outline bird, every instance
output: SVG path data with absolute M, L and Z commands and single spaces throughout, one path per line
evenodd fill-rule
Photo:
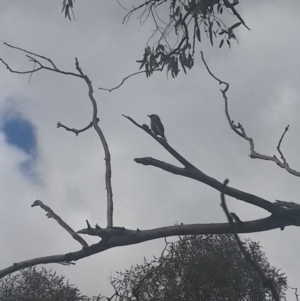
M 166 140 L 166 138 L 164 134 L 164 127 L 161 121 L 159 116 L 155 114 L 152 114 L 147 116 L 150 117 L 151 121 L 151 128 L 155 135 L 160 136 L 165 140 Z

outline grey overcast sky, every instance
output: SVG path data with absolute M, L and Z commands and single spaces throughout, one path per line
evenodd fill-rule
M 119 89 L 111 93 L 96 89 L 100 87 L 114 88 L 126 76 L 137 71 L 139 66 L 135 61 L 141 58 L 153 25 L 150 21 L 140 26 L 135 14 L 126 26 L 121 23 L 125 12 L 116 1 L 75 1 L 75 21 L 69 22 L 60 14 L 62 1 L 0 1 L 0 56 L 16 69 L 27 70 L 33 67 L 22 53 L 6 47 L 2 41 L 51 58 L 60 69 L 74 72 L 75 55 L 79 60 L 82 70 L 92 80 L 99 108 L 100 124 L 108 141 L 112 157 L 115 226 L 146 229 L 176 224 L 222 222 L 226 220 L 220 206 L 219 193 L 201 183 L 167 173 L 155 168 L 138 165 L 132 160 L 137 157 L 149 156 L 172 163 L 174 159 L 150 137 L 123 118 L 122 114 L 130 115 L 139 123 L 149 123 L 147 115 L 155 113 L 161 116 L 169 144 L 201 170 L 220 181 L 228 177 L 233 187 L 258 195 L 272 201 L 279 200 L 299 202 L 299 180 L 271 162 L 250 159 L 248 144 L 233 133 L 227 123 L 218 84 L 208 75 L 199 57 L 201 49 L 211 69 L 220 78 L 230 83 L 230 89 L 228 93 L 230 110 L 233 120 L 241 122 L 249 135 L 254 139 L 257 151 L 270 155 L 276 154 L 276 147 L 285 127 L 289 124 L 290 129 L 283 142 L 282 148 L 291 166 L 299 171 L 300 125 L 300 59 L 299 20 L 300 2 L 295 0 L 240 1 L 239 10 L 251 31 L 241 26 L 236 31 L 240 44 L 233 42 L 231 49 L 214 47 L 206 40 L 198 46 L 195 66 L 187 75 L 181 74 L 175 79 L 166 76 L 166 72 L 157 73 L 147 80 L 144 74 L 131 78 Z M 72 128 L 82 128 L 90 122 L 92 109 L 88 98 L 86 85 L 77 78 L 43 71 L 33 75 L 28 85 L 29 76 L 9 73 L 4 66 L 0 66 L 0 137 L 1 191 L 0 210 L 1 268 L 26 259 L 78 250 L 80 246 L 53 219 L 48 219 L 40 208 L 30 208 L 34 200 L 39 199 L 49 206 L 76 230 L 84 229 L 86 218 L 92 224 L 106 225 L 106 211 L 103 151 L 95 132 L 91 130 L 77 136 L 56 127 L 58 121 Z M 79 261 L 73 266 L 47 265 L 66 276 L 87 295 L 112 294 L 108 279 L 111 274 L 142 262 L 144 256 L 148 258 L 159 255 L 164 245 L 163 239 L 131 246 L 116 248 Z M 300 229 L 289 227 L 282 231 L 276 230 L 244 236 L 260 242 L 270 262 L 287 274 L 290 287 L 300 287 L 300 244 L 298 240 Z M 266 216 L 266 212 L 228 197 L 228 207 L 244 220 Z M 121 1 L 124 6 L 131 7 L 134 1 Z M 98 242 L 96 238 L 84 237 L 90 242 Z M 290 291 L 288 300 L 296 300 Z M 231 24 L 237 21 L 227 18 Z

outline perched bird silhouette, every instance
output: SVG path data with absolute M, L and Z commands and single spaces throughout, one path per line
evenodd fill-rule
M 154 114 L 149 115 L 147 116 L 150 117 L 151 121 L 151 128 L 155 135 L 160 136 L 165 140 L 166 140 L 166 138 L 164 134 L 164 127 L 158 115 Z

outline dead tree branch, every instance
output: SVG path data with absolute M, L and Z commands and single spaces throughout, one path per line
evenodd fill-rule
M 68 131 L 74 132 L 76 135 L 77 137 L 78 135 L 78 134 L 87 130 L 92 127 L 93 127 L 93 123 L 91 122 L 90 124 L 83 128 L 79 130 L 78 129 L 70 128 L 62 124 L 60 123 L 62 122 L 58 122 L 57 124 L 57 128 L 61 127 Z
M 136 74 L 146 73 L 146 71 L 137 71 L 139 72 L 134 72 L 136 73 L 131 74 L 123 79 L 120 84 L 112 88 L 105 88 L 99 87 L 98 89 L 111 92 L 114 90 L 115 90 L 121 87 L 126 80 L 133 76 L 138 75 Z
M 97 133 L 100 139 L 104 149 L 105 157 L 105 165 L 106 167 L 105 180 L 107 195 L 107 227 L 113 227 L 113 195 L 111 181 L 112 174 L 111 169 L 111 158 L 108 145 L 104 135 L 99 125 L 99 120 L 97 110 L 97 104 L 95 99 L 93 95 L 93 90 L 92 83 L 86 74 L 84 75 L 79 65 L 77 58 L 75 58 L 76 63 L 75 64 L 77 69 L 79 73 L 85 81 L 87 85 L 89 90 L 88 94 L 93 106 L 93 126 Z
M 140 125 L 130 117 L 123 115 L 125 117 L 138 127 L 143 130 L 150 135 L 157 141 L 177 160 L 184 165 L 184 168 L 173 165 L 150 157 L 140 158 L 136 158 L 135 162 L 140 164 L 154 166 L 162 169 L 168 172 L 179 175 L 194 179 L 207 185 L 221 192 L 223 188 L 223 184 L 215 179 L 207 175 L 201 171 L 189 162 L 182 156 L 171 147 L 165 140 L 158 137 L 150 130 L 148 126 L 144 124 Z M 268 211 L 269 212 L 273 213 L 279 208 L 271 202 L 254 195 L 226 186 L 225 190 L 225 194 L 248 203 L 259 207 Z
M 107 91 L 111 92 L 121 87 L 124 83 L 126 81 L 130 78 L 136 75 L 144 73 L 146 74 L 149 72 L 145 70 L 141 71 L 139 71 L 131 74 L 127 76 L 116 86 L 112 88 L 105 88 L 99 87 L 98 89 L 100 90 Z M 162 68 L 158 68 L 158 69 L 151 70 L 151 72 L 162 71 Z
M 8 47 L 24 52 L 31 62 L 40 66 L 36 69 L 28 71 L 16 71 L 11 68 L 1 57 L 0 60 L 7 68 L 10 72 L 20 74 L 31 74 L 35 72 L 39 71 L 43 69 L 50 71 L 56 72 L 60 74 L 74 76 L 84 80 L 88 88 L 88 95 L 93 107 L 92 125 L 96 131 L 100 139 L 104 149 L 105 157 L 105 165 L 106 169 L 105 176 L 105 181 L 107 193 L 107 227 L 113 227 L 113 197 L 111 181 L 111 158 L 107 142 L 103 133 L 99 125 L 99 121 L 97 104 L 95 99 L 93 95 L 93 88 L 92 83 L 88 77 L 88 76 L 83 73 L 79 65 L 77 58 L 75 58 L 75 66 L 78 73 L 68 72 L 60 70 L 53 62 L 52 60 L 41 55 L 28 51 L 27 50 L 4 43 Z M 72 129 L 58 122 L 57 127 L 62 127 L 69 131 L 71 131 L 78 135 L 78 133 L 85 131 L 91 127 L 90 125 L 81 130 Z M 49 63 L 50 67 L 45 65 L 37 59 L 42 59 Z
M 17 263 L 0 271 L 0 278 L 26 267 L 42 264 L 55 263 L 65 263 L 69 264 L 81 259 L 104 251 L 116 247 L 124 246 L 141 243 L 147 241 L 166 237 L 186 235 L 209 234 L 230 234 L 234 231 L 237 233 L 251 233 L 265 231 L 291 225 L 296 226 L 300 226 L 300 210 L 298 210 L 298 215 L 293 218 L 291 214 L 286 214 L 285 218 L 281 220 L 273 217 L 272 214 L 270 217 L 244 222 L 240 224 L 235 223 L 233 228 L 229 223 L 189 224 L 191 225 L 178 225 L 153 229 L 147 230 L 127 230 L 129 229 L 115 227 L 111 228 L 101 228 L 99 227 L 83 229 L 77 232 L 80 234 L 85 234 L 93 236 L 97 236 L 101 238 L 100 242 L 78 251 L 68 253 L 59 255 L 55 255 L 36 258 Z
M 289 129 L 289 124 L 285 129 L 285 130 L 280 139 L 278 144 L 277 149 L 280 155 L 283 162 L 284 163 L 288 165 L 286 160 L 283 154 L 283 153 L 280 148 L 281 146 L 281 144 L 285 135 Z
M 287 162 L 280 148 L 283 139 L 289 127 L 287 126 L 278 144 L 277 149 L 281 156 L 281 160 L 276 157 L 275 155 L 271 156 L 258 153 L 255 149 L 254 140 L 246 134 L 246 132 L 244 128 L 240 122 L 236 124 L 231 118 L 229 113 L 228 104 L 227 92 L 229 88 L 229 84 L 221 80 L 214 75 L 210 70 L 204 58 L 203 52 L 201 51 L 202 60 L 208 72 L 215 80 L 219 82 L 220 85 L 225 85 L 225 89 L 220 89 L 225 105 L 225 114 L 230 127 L 237 135 L 241 137 L 245 140 L 249 142 L 250 152 L 250 158 L 254 159 L 258 159 L 275 162 L 279 167 L 285 169 L 289 173 L 295 176 L 300 177 L 300 172 L 291 168 Z
M 140 125 L 136 122 L 130 117 L 123 114 L 124 117 L 126 118 L 138 127 L 142 129 L 148 133 L 150 135 L 159 143 L 173 156 L 184 166 L 187 168 L 192 168 L 190 169 L 196 168 L 182 156 L 174 149 L 170 146 L 166 140 L 159 137 L 154 134 L 146 124 Z
M 84 247 L 88 247 L 88 245 L 86 241 L 77 233 L 68 225 L 56 214 L 55 214 L 51 208 L 45 205 L 42 201 L 38 200 L 36 200 L 32 205 L 31 207 L 39 206 L 47 212 L 46 216 L 49 218 L 52 218 L 57 221 L 57 223 L 63 227 L 68 233 Z

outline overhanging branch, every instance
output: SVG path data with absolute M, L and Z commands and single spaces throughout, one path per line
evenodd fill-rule
M 0 271 L 0 278 L 26 267 L 42 264 L 55 263 L 70 263 L 79 260 L 115 247 L 125 246 L 166 237 L 186 235 L 211 234 L 227 234 L 232 233 L 233 229 L 237 233 L 252 233 L 270 230 L 292 225 L 296 226 L 300 226 L 300 214 L 298 211 L 298 215 L 292 218 L 288 215 L 281 219 L 275 218 L 272 216 L 266 218 L 244 222 L 241 224 L 235 222 L 234 227 L 228 223 L 178 225 L 153 229 L 147 230 L 130 230 L 123 228 L 89 228 L 78 231 L 79 234 L 85 234 L 105 238 L 97 244 L 95 244 L 81 250 L 64 254 L 36 258 L 17 263 Z

